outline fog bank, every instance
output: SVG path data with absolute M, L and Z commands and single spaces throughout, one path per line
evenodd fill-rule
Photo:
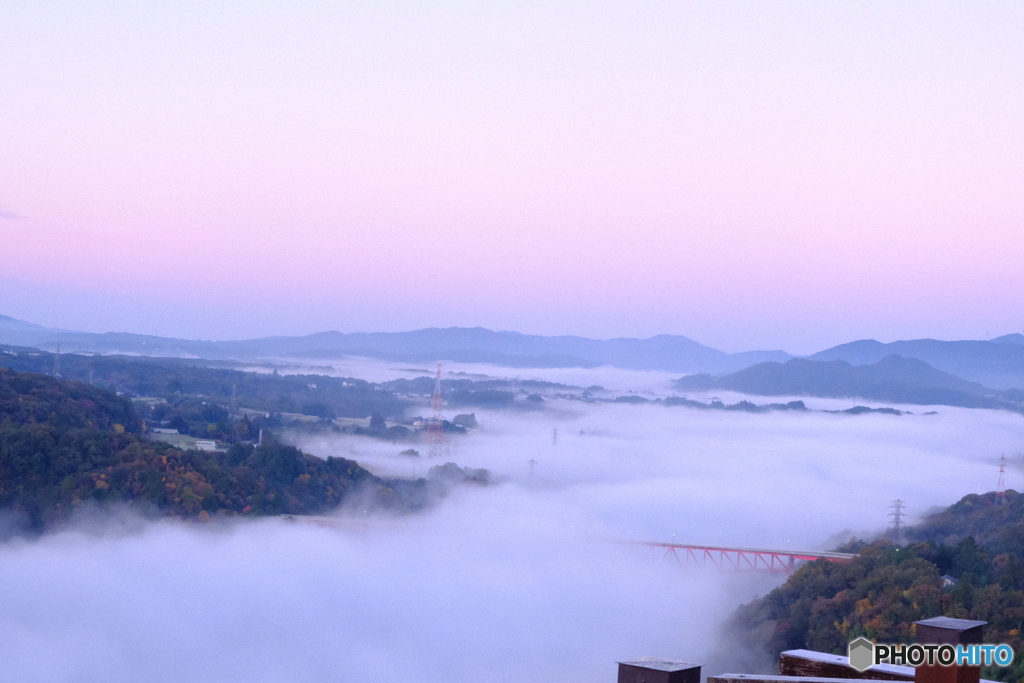
M 29 542 L 9 543 L 0 552 L 0 576 L 6 597 L 0 612 L 0 679 L 15 681 L 307 681 L 382 680 L 436 681 L 613 680 L 615 660 L 645 654 L 698 658 L 711 647 L 712 629 L 694 628 L 694 615 L 724 614 L 736 598 L 756 588 L 714 573 L 681 574 L 676 566 L 628 547 L 591 541 L 599 531 L 574 506 L 528 499 L 521 489 L 466 491 L 427 516 L 346 531 L 273 520 L 203 528 L 170 521 L 144 525 L 136 532 L 101 535 L 72 530 Z
M 638 540 L 673 540 L 707 544 L 814 549 L 845 528 L 868 534 L 886 527 L 890 501 L 904 499 L 912 521 L 933 507 L 948 505 L 968 493 L 994 490 L 1000 452 L 1017 453 L 1024 431 L 1024 418 L 1011 412 L 940 407 L 930 416 L 928 407 L 910 406 L 916 414 L 831 414 L 818 411 L 752 413 L 662 406 L 548 401 L 544 412 L 474 411 L 481 425 L 478 432 L 454 438 L 449 459 L 463 466 L 487 468 L 498 478 L 524 488 L 532 499 L 553 499 L 579 510 L 610 536 Z M 320 455 L 341 455 L 355 459 L 382 475 L 423 476 L 435 461 L 396 455 L 408 445 L 350 436 L 298 438 L 301 447 Z M 855 401 L 838 399 L 805 399 L 809 406 L 822 409 L 849 408 Z M 1006 485 L 1020 487 L 1011 474 Z M 557 444 L 551 444 L 554 429 L 558 430 Z
M 345 528 L 324 528 L 272 519 L 201 525 L 176 522 L 86 523 L 31 541 L 0 544 L 0 681 L 331 681 L 400 679 L 414 682 L 525 681 L 613 681 L 616 660 L 651 654 L 707 663 L 719 638 L 719 627 L 736 606 L 778 584 L 783 576 L 686 570 L 627 541 L 663 541 L 801 549 L 826 548 L 830 537 L 876 532 L 885 526 L 890 500 L 905 499 L 912 519 L 967 494 L 995 488 L 999 452 L 1016 453 L 1024 428 L 1022 416 L 1005 412 L 938 407 L 938 414 L 891 415 L 808 412 L 751 413 L 662 406 L 547 400 L 540 411 L 475 411 L 481 428 L 452 440 L 451 456 L 440 461 L 398 455 L 411 445 L 352 435 L 286 436 L 314 454 L 352 457 L 381 475 L 420 476 L 445 460 L 492 471 L 494 485 L 460 487 L 429 512 L 381 520 L 348 509 Z M 625 391 L 668 392 L 667 379 L 617 374 L 602 384 Z M 853 401 L 807 399 L 810 408 L 847 408 Z

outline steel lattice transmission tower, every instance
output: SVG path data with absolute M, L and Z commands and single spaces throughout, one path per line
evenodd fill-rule
M 443 403 L 441 392 L 441 362 L 437 362 L 437 366 L 434 390 L 432 400 L 432 415 L 429 420 L 427 429 L 428 447 L 428 457 L 440 457 L 444 449 L 443 415 L 442 416 Z
M 896 499 L 889 508 L 893 511 L 888 515 L 892 520 L 890 526 L 890 530 L 894 544 L 901 541 L 904 524 L 903 523 L 905 502 L 901 500 Z
M 1005 455 L 1001 453 L 998 482 L 996 492 L 996 504 L 999 505 L 1005 504 Z

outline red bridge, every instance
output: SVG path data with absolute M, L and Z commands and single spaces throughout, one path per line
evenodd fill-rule
M 833 562 L 843 562 L 852 560 L 857 554 L 822 551 L 801 551 L 728 547 L 651 542 L 643 542 L 642 545 L 654 548 L 664 548 L 665 556 L 676 560 L 682 564 L 693 565 L 703 567 L 712 566 L 718 569 L 745 570 L 760 570 L 790 572 L 794 570 L 797 562 L 810 561 L 821 559 Z

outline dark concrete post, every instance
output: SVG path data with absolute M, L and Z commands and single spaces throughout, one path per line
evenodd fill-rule
M 625 662 L 620 662 L 618 668 L 618 683 L 700 683 L 701 675 L 701 666 L 696 664 L 653 657 L 646 657 Z
M 978 644 L 982 643 L 986 622 L 942 617 L 937 617 L 916 622 L 916 643 L 925 644 L 943 644 L 956 645 Z M 980 667 L 962 666 L 943 667 L 936 664 L 931 666 L 926 664 L 916 667 L 914 683 L 980 683 Z

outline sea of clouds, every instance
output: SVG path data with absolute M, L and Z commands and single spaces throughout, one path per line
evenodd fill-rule
M 785 577 L 686 569 L 634 541 L 663 541 L 796 549 L 827 548 L 853 534 L 868 535 L 885 528 L 891 500 L 904 499 L 912 517 L 995 486 L 999 453 L 1018 453 L 1024 418 L 1007 412 L 935 407 L 910 406 L 911 415 L 824 413 L 864 401 L 804 399 L 814 411 L 753 413 L 675 407 L 550 400 L 538 411 L 475 411 L 480 429 L 453 440 L 447 460 L 492 472 L 493 485 L 460 487 L 429 511 L 400 518 L 373 518 L 354 507 L 342 511 L 347 524 L 326 528 L 274 519 L 200 525 L 171 521 L 145 522 L 117 515 L 85 522 L 35 540 L 13 540 L 0 545 L 0 680 L 21 681 L 453 681 L 613 681 L 616 661 L 649 654 L 704 663 L 713 662 L 722 624 L 738 605 L 774 587 Z M 293 441 L 315 455 L 351 457 L 383 476 L 423 476 L 437 461 L 398 455 L 410 445 L 344 435 L 293 437 Z M 668 376 L 615 370 L 529 371 L 474 367 L 463 369 L 662 395 L 671 393 Z M 375 362 L 339 374 L 379 379 L 410 374 L 391 363 Z

